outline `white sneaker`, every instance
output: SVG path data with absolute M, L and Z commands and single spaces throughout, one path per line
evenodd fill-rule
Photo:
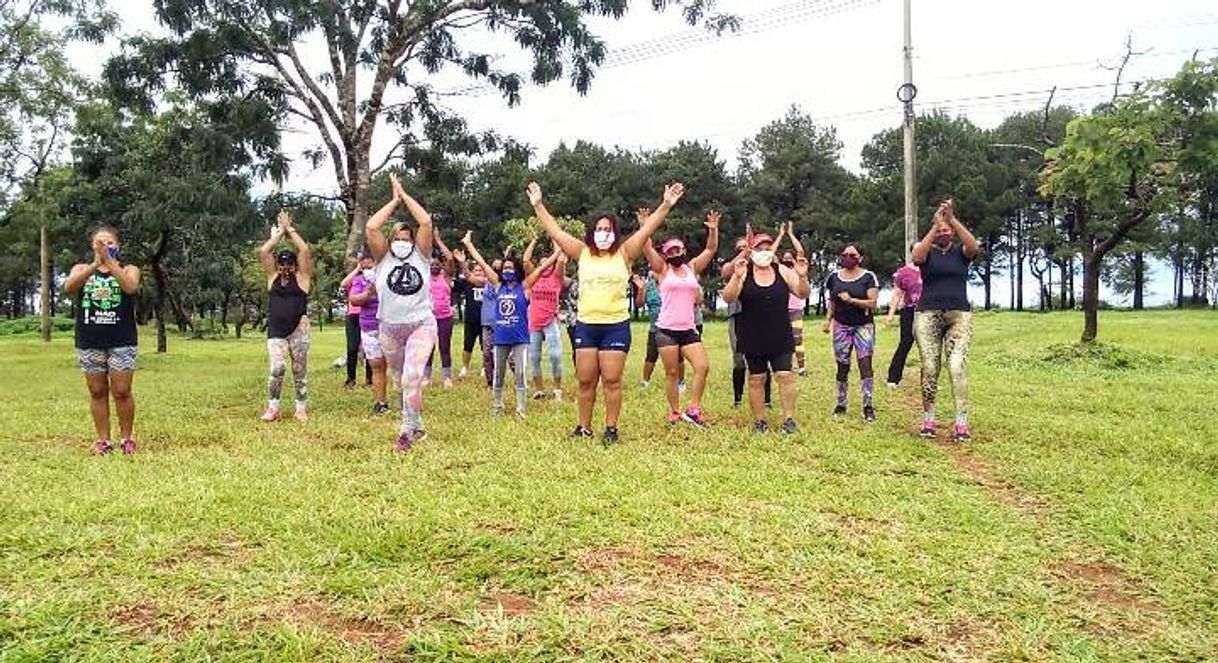
M 889 390 L 894 390 L 898 389 L 898 384 L 896 383 L 891 382 L 887 382 L 886 385 Z
M 553 389 L 553 395 L 555 402 L 562 402 L 563 394 L 562 389 Z
M 640 389 L 647 389 L 649 386 L 649 381 L 643 379 L 640 383 Z
M 467 377 L 468 373 L 468 369 L 463 367 L 460 371 L 458 377 L 462 379 Z

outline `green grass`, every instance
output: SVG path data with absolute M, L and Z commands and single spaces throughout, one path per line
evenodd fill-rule
M 1103 313 L 1101 334 L 1113 346 L 1083 353 L 1069 346 L 1082 326 L 1078 315 L 979 314 L 971 367 L 975 441 L 964 450 L 913 438 L 916 363 L 900 392 L 879 394 L 880 422 L 866 428 L 856 413 L 840 423 L 829 419 L 834 387 L 827 340 L 811 332 L 810 377 L 800 383 L 801 435 L 752 437 L 744 414 L 731 410 L 725 328 L 708 325 L 713 370 L 707 408 L 714 430 L 667 429 L 661 392 L 636 388 L 642 352 L 631 353 L 622 446 L 610 449 L 564 437 L 574 424 L 573 404 L 531 404 L 527 423 L 489 417 L 489 394 L 474 382 L 427 392 L 428 441 L 406 457 L 391 452 L 397 421 L 367 417 L 368 391 L 346 392 L 328 364 L 344 343 L 337 326 L 314 336 L 311 421 L 259 424 L 266 365 L 263 340 L 171 341 L 171 355 L 143 354 L 135 384 L 141 452 L 135 457 L 91 457 L 87 401 L 66 334 L 46 348 L 31 335 L 0 339 L 0 452 L 0 660 L 144 660 L 148 659 L 669 660 L 1014 660 L 1206 659 L 1218 650 L 1218 396 L 1218 315 L 1203 312 Z M 896 333 L 882 333 L 878 364 L 886 365 Z

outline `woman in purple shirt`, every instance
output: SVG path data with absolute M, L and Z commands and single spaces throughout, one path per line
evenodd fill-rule
M 374 399 L 372 414 L 379 416 L 388 413 L 386 389 L 386 359 L 378 337 L 379 328 L 378 313 L 379 305 L 375 283 L 375 273 L 370 264 L 353 277 L 349 285 L 349 301 L 360 308 L 359 316 L 360 342 L 366 360 L 371 368 Z

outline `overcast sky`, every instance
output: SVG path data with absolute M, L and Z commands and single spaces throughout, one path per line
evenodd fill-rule
M 493 129 L 533 146 L 541 160 L 559 143 L 581 139 L 631 149 L 663 149 L 685 138 L 708 141 L 732 169 L 740 143 L 794 104 L 836 128 L 844 144 L 842 164 L 857 171 L 861 147 L 877 132 L 900 123 L 901 112 L 894 93 L 902 78 L 902 0 L 719 0 L 719 8 L 743 18 L 743 34 L 716 38 L 682 23 L 677 13 L 655 14 L 647 2 L 635 1 L 636 8 L 622 21 L 595 21 L 594 28 L 610 47 L 607 65 L 598 72 L 588 95 L 581 97 L 562 81 L 545 88 L 526 88 L 522 105 L 510 110 L 495 94 L 473 88 L 458 75 L 443 75 L 444 87 L 465 92 L 447 99 L 446 105 L 465 116 L 474 129 Z M 1131 62 L 1123 80 L 1134 81 L 1169 76 L 1197 50 L 1202 57 L 1218 57 L 1218 4 L 1211 0 L 1160 0 L 1156 2 L 1117 2 L 1109 0 L 1024 0 L 1020 2 L 949 0 L 913 0 L 914 68 L 919 110 L 937 108 L 967 116 L 980 126 L 993 126 L 1013 112 L 1043 107 L 1050 88 L 1058 86 L 1056 101 L 1086 109 L 1111 95 L 1114 73 L 1103 68 L 1117 62 L 1131 33 L 1136 51 L 1149 51 Z M 126 34 L 158 30 L 150 0 L 123 0 L 120 9 Z M 332 169 L 327 164 L 314 171 L 301 161 L 291 174 L 287 188 L 334 192 Z M 102 46 L 74 49 L 72 58 L 82 70 L 93 74 L 118 45 L 114 40 Z M 502 51 L 505 65 L 524 64 L 519 52 L 502 40 L 478 36 L 484 48 Z M 284 141 L 291 150 L 314 146 L 318 140 L 302 126 Z M 1170 280 L 1157 277 L 1149 294 L 1153 303 L 1170 297 Z M 314 46 L 311 52 L 315 67 L 324 68 L 324 52 Z M 394 138 L 382 127 L 375 143 L 384 146 Z M 998 302 L 1006 302 L 1008 292 L 1000 289 Z

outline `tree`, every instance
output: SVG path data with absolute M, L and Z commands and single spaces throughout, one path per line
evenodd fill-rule
M 1132 92 L 1069 124 L 1063 144 L 1047 151 L 1048 162 L 1041 173 L 1041 193 L 1059 198 L 1067 205 L 1083 259 L 1083 306 L 1085 317 L 1082 342 L 1094 342 L 1098 333 L 1099 280 L 1104 260 L 1136 230 L 1175 205 L 1195 202 L 1204 188 L 1205 179 L 1218 168 L 1218 94 L 1218 60 L 1189 62 L 1173 78 Z
M 218 0 L 204 3 L 182 0 L 156 2 L 157 17 L 174 35 L 166 38 L 140 37 L 129 42 L 129 51 L 107 64 L 106 76 L 133 103 L 150 108 L 153 94 L 164 87 L 168 70 L 192 98 L 257 97 L 272 105 L 281 117 L 300 119 L 316 134 L 321 146 L 307 154 L 315 167 L 328 159 L 349 228 L 349 252 L 361 245 L 373 176 L 413 149 L 474 154 L 499 145 L 494 134 L 470 135 L 462 121 L 439 106 L 432 75 L 448 67 L 494 87 L 510 105 L 519 104 L 524 75 L 498 68 L 490 53 L 467 49 L 467 43 L 487 43 L 487 34 L 504 34 L 533 57 L 529 79 L 542 85 L 566 76 L 581 94 L 587 91 L 606 47 L 586 26 L 588 16 L 622 18 L 629 0 L 419 0 L 328 0 L 311 2 Z M 710 13 L 715 0 L 650 0 L 655 11 L 678 6 L 688 24 L 703 22 L 719 31 L 737 26 L 735 17 Z M 301 53 L 309 40 L 320 41 L 328 58 L 326 71 L 312 71 Z M 399 133 L 386 154 L 372 155 L 374 133 L 383 119 Z M 286 160 L 270 163 L 270 172 L 277 180 L 286 172 Z

